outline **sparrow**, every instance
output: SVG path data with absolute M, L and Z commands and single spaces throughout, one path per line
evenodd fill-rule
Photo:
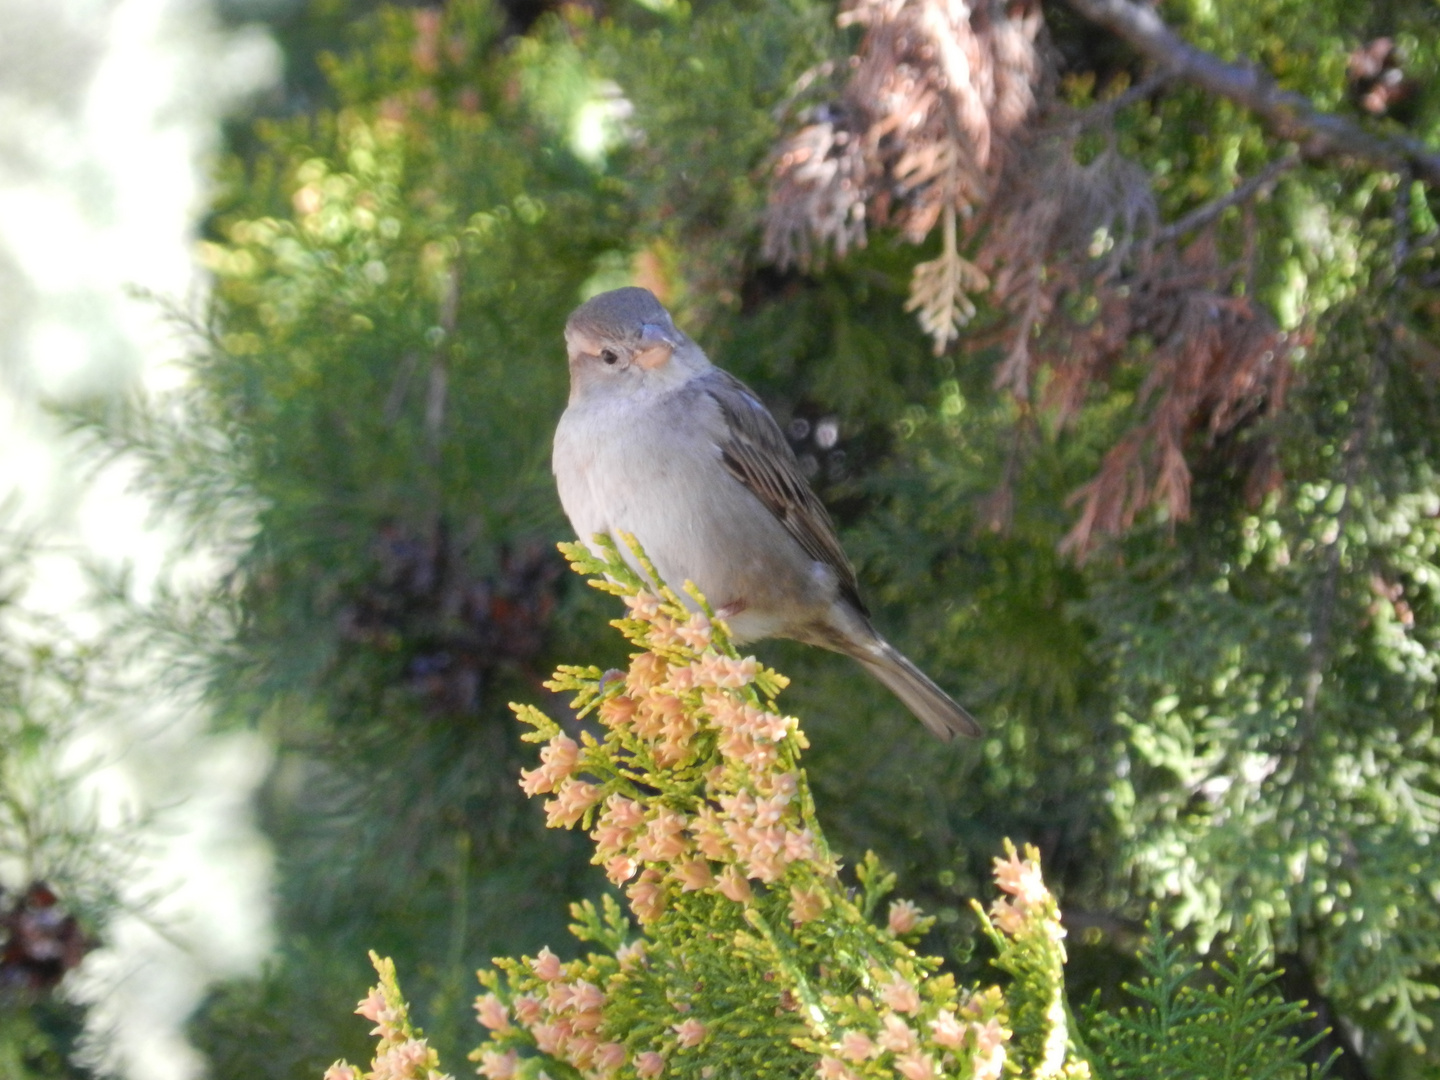
M 552 464 L 562 505 L 579 537 L 634 535 L 666 583 L 694 582 L 738 643 L 779 636 L 845 654 L 885 685 L 939 738 L 981 735 L 979 723 L 874 628 L 829 514 L 809 486 L 782 431 L 761 400 L 738 379 L 712 364 L 698 345 L 677 328 L 666 310 L 649 290 L 631 286 L 599 294 L 576 308 L 565 324 L 571 391 L 555 435 Z

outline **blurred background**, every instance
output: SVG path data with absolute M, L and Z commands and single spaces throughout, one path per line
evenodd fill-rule
M 943 746 L 846 660 L 776 641 L 756 650 L 794 680 L 785 697 L 813 742 L 808 764 L 827 834 L 849 864 L 873 848 L 938 922 L 927 945 L 963 978 L 979 977 L 988 955 L 969 909 L 1005 836 L 1037 845 L 1067 918 L 1071 1001 L 1117 1003 L 1150 905 L 1197 950 L 1259 949 L 1280 968 L 1284 996 L 1309 1002 L 1340 1077 L 1440 1076 L 1433 1022 L 1440 1009 L 1440 743 L 1436 735 L 1440 613 L 1440 347 L 1435 194 L 1440 15 L 1428 0 L 1165 0 L 1157 12 L 1217 62 L 1251 61 L 1387 153 L 1274 127 L 1141 56 L 1076 1 L 553 0 L 0 0 L 0 1078 L 317 1078 L 336 1057 L 368 1061 L 368 1025 L 351 1014 L 370 981 L 367 949 L 395 957 L 421 1025 L 452 1064 L 474 1043 L 474 971 L 491 958 L 564 942 L 567 902 L 606 889 L 583 838 L 546 830 L 515 784 L 529 757 L 506 706 L 522 700 L 572 719 L 541 684 L 556 663 L 622 663 L 612 604 L 566 573 L 553 544 L 570 537 L 549 476 L 549 440 L 567 393 L 561 327 L 571 307 L 602 289 L 638 282 L 769 404 L 834 517 L 880 627 L 983 720 L 983 740 Z

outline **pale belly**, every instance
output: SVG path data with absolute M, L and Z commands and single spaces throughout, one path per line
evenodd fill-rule
M 561 502 L 578 536 L 588 542 L 594 534 L 634 534 L 666 582 L 678 592 L 687 581 L 697 586 L 714 609 L 724 609 L 729 627 L 739 640 L 803 634 L 803 627 L 824 619 L 837 594 L 832 573 L 806 555 L 775 517 L 726 470 L 713 441 L 702 432 L 655 431 L 621 421 L 607 428 L 568 412 L 557 432 L 554 461 Z

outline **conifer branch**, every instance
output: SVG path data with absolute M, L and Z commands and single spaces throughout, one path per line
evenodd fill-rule
M 1322 111 L 1307 96 L 1277 87 L 1267 72 L 1247 63 L 1230 63 L 1185 41 L 1164 22 L 1153 8 L 1128 0 L 1069 0 L 1070 6 L 1083 17 L 1113 32 L 1158 66 L 1212 94 L 1231 100 L 1255 113 L 1278 137 L 1296 142 L 1307 158 L 1350 157 L 1379 168 L 1400 172 L 1409 171 L 1428 184 L 1440 184 L 1440 154 L 1419 140 L 1401 135 L 1380 135 L 1345 117 Z

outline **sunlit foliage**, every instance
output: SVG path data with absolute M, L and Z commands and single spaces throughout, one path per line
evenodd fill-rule
M 547 474 L 548 439 L 566 394 L 558 327 L 584 294 L 631 280 L 653 288 L 718 362 L 750 381 L 779 415 L 838 521 L 880 625 L 982 717 L 988 734 L 975 748 L 938 749 L 880 692 L 833 658 L 779 644 L 762 651 L 794 675 L 818 820 L 844 857 L 875 849 L 937 921 L 928 944 L 961 976 L 976 976 L 987 948 L 968 907 L 1005 835 L 1037 844 L 1061 907 L 1079 923 L 1070 985 L 1111 987 L 1134 970 L 1129 946 L 1151 902 L 1202 946 L 1268 941 L 1310 1001 L 1345 1021 L 1330 1037 L 1357 1067 L 1402 1077 L 1433 1069 L 1440 974 L 1440 881 L 1431 852 L 1440 802 L 1436 739 L 1437 560 L 1436 224 L 1423 178 L 1282 136 L 1231 100 L 1161 73 L 1063 4 L 1008 4 L 1037 53 L 1016 58 L 1034 101 L 990 123 L 1028 174 L 948 171 L 938 126 L 919 124 L 922 176 L 970 177 L 952 220 L 891 143 L 866 168 L 866 246 L 816 237 L 808 270 L 777 268 L 766 256 L 767 207 L 796 133 L 840 115 L 858 136 L 889 116 L 843 116 L 849 77 L 924 58 L 865 40 L 883 20 L 837 27 L 835 7 L 817 2 L 568 5 L 524 19 L 474 0 L 381 12 L 326 62 L 331 96 L 312 111 L 257 122 L 226 169 L 202 256 L 215 274 L 215 306 L 198 316 L 192 387 L 176 401 L 90 421 L 112 448 L 145 454 L 151 484 L 238 552 L 200 663 L 225 721 L 260 724 L 283 749 L 264 802 L 281 861 L 282 951 L 265 979 L 223 989 L 196 1025 L 222 1076 L 309 1076 L 347 1046 L 337 1023 L 368 946 L 396 955 L 436 1044 L 458 1047 L 469 972 L 494 952 L 560 939 L 552 897 L 599 893 L 604 881 L 519 803 L 508 778 L 523 761 L 502 703 L 516 697 L 573 722 L 539 681 L 562 655 L 617 661 L 597 603 L 560 584 L 549 543 L 568 538 Z M 1429 4 L 1214 0 L 1158 6 L 1174 31 L 1222 61 L 1249 59 L 1321 109 L 1382 138 L 1433 139 L 1440 28 Z

